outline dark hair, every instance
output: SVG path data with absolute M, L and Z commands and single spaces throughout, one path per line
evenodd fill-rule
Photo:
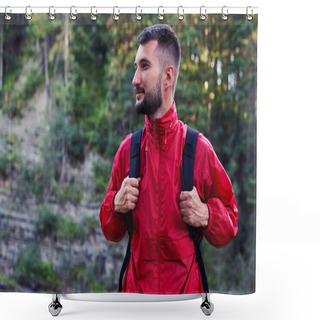
M 181 50 L 179 41 L 175 33 L 172 28 L 168 25 L 164 24 L 158 24 L 146 28 L 142 31 L 138 38 L 139 45 L 142 45 L 146 43 L 151 40 L 158 40 L 158 50 L 160 61 L 162 61 L 163 67 L 165 67 L 169 64 L 173 64 L 174 68 L 174 86 L 173 90 L 174 92 L 179 72 L 180 61 L 181 55 Z

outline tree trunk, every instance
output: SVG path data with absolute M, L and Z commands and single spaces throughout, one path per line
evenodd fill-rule
M 68 91 L 69 85 L 68 81 L 69 69 L 69 20 L 67 16 L 65 19 L 65 23 L 64 42 L 64 77 L 65 85 Z
M 3 24 L 0 24 L 0 92 L 2 92 L 3 86 Z
M 46 36 L 43 41 L 43 57 L 44 67 L 45 79 L 45 83 L 48 99 L 50 95 L 50 84 L 48 68 L 48 43 L 47 36 Z

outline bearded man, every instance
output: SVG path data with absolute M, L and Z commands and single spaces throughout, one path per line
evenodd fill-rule
M 204 237 L 212 245 L 219 248 L 228 244 L 237 234 L 238 210 L 231 183 L 224 169 L 218 159 L 211 144 L 203 135 L 199 134 L 195 154 L 193 191 L 182 191 L 182 181 L 181 176 L 183 147 L 186 139 L 187 125 L 178 120 L 174 95 L 179 72 L 181 50 L 178 38 L 169 25 L 154 25 L 143 30 L 138 39 L 139 45 L 134 65 L 135 72 L 132 84 L 135 90 L 136 98 L 135 108 L 137 112 L 145 115 L 145 124 L 142 132 L 140 155 L 141 163 L 138 178 L 129 178 L 131 135 L 127 136 L 120 145 L 114 160 L 109 186 L 100 210 L 100 219 L 102 230 L 107 240 L 117 242 L 122 240 L 126 233 L 128 222 L 128 212 L 132 211 L 133 221 L 133 232 L 130 257 L 123 282 L 122 292 L 160 294 L 202 293 L 203 289 L 193 241 L 187 226 L 195 227 L 199 241 Z

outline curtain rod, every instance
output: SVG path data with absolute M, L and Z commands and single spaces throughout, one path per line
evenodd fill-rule
M 176 14 L 181 16 L 187 14 L 201 14 L 199 15 L 214 14 L 228 15 L 231 14 L 242 14 L 251 15 L 258 14 L 258 7 L 249 6 L 245 7 L 226 6 L 214 7 L 204 7 L 206 6 L 190 7 L 181 6 L 177 7 L 168 7 L 164 6 L 152 7 L 141 6 L 131 7 L 123 7 L 119 6 L 107 7 L 94 6 L 90 7 L 73 6 L 69 7 L 53 6 L 48 7 L 32 6 L 27 6 L 23 7 L 19 6 L 0 6 L 0 13 L 4 13 L 8 15 L 13 14 L 24 14 L 29 15 L 36 13 L 58 14 L 67 13 L 75 15 L 78 14 L 114 14 L 118 15 L 125 14 L 134 14 L 138 15 L 147 14 L 156 14 L 160 15 L 171 14 Z

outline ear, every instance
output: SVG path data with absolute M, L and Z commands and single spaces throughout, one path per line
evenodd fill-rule
M 164 86 L 166 88 L 173 87 L 174 77 L 174 67 L 171 65 L 170 65 L 165 69 L 165 73 Z

